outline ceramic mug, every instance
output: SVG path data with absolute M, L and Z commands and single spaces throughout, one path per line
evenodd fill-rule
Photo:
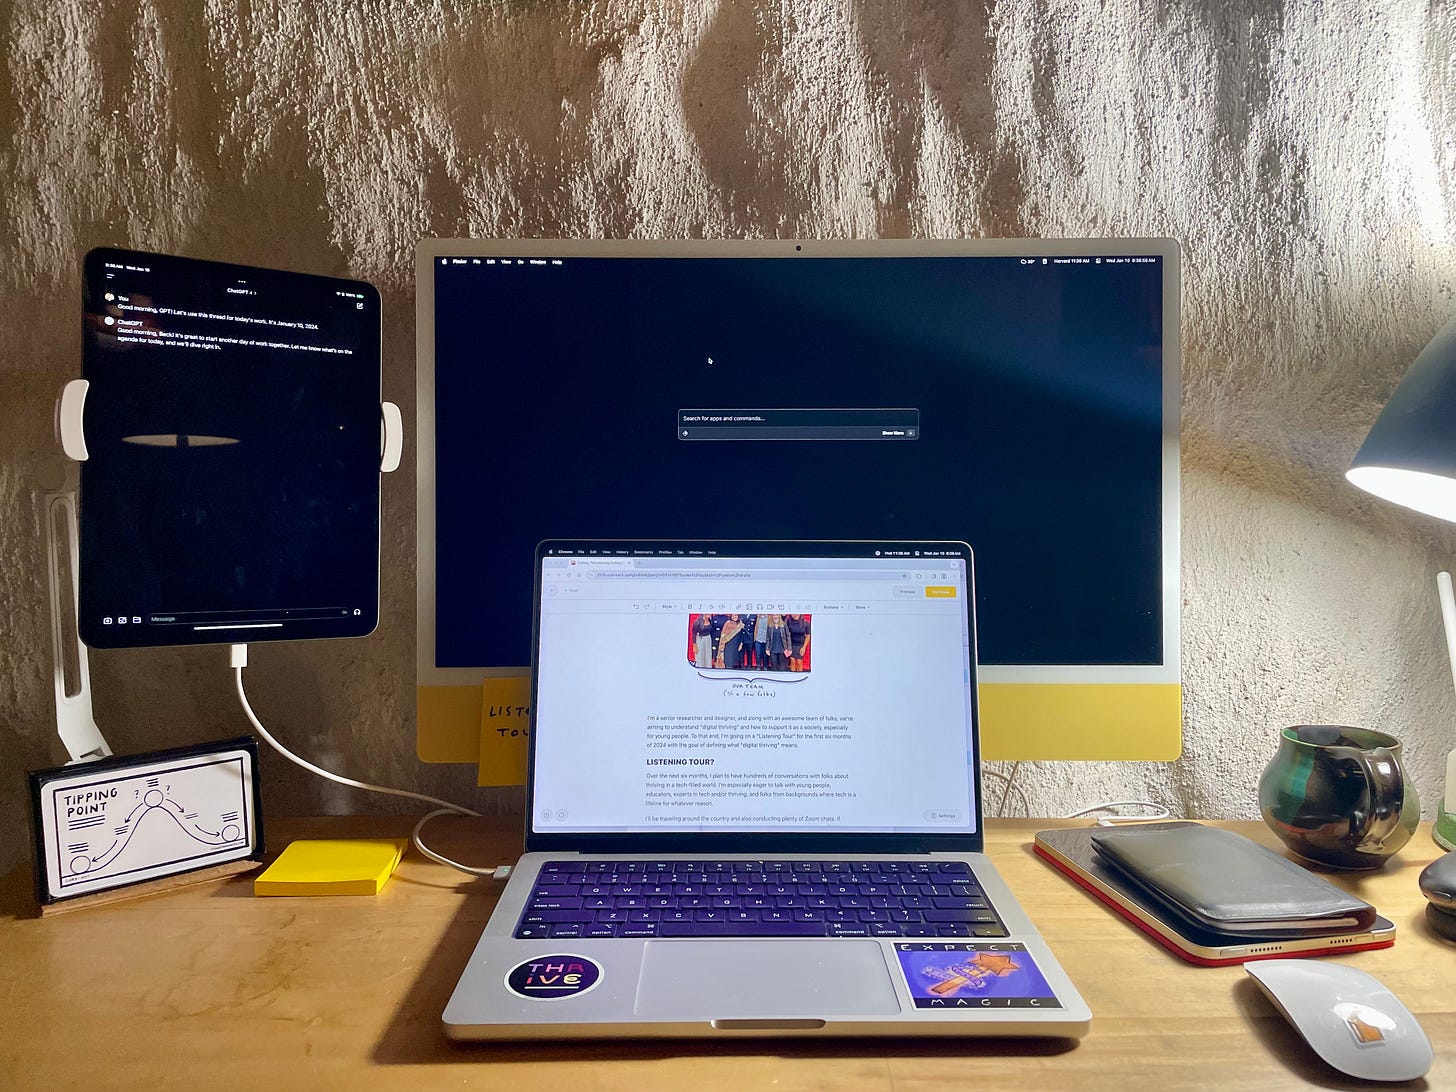
M 1373 730 L 1337 725 L 1302 725 L 1283 729 L 1279 747 L 1259 779 L 1258 798 L 1263 819 L 1295 854 L 1318 863 L 1353 869 L 1378 868 L 1410 839 L 1420 819 L 1420 802 L 1414 786 L 1405 776 L 1400 760 L 1401 744 L 1393 737 Z

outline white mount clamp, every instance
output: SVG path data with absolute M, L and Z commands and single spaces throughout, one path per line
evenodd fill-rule
M 75 378 L 66 383 L 56 404 L 55 425 L 57 438 L 64 453 L 73 461 L 84 462 L 89 458 L 83 424 L 84 409 L 90 381 Z M 381 407 L 380 473 L 391 473 L 399 467 L 402 455 L 404 431 L 401 411 L 397 405 L 383 400 Z

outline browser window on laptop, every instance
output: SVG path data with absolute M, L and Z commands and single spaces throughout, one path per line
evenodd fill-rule
M 541 558 L 531 799 L 533 832 L 543 835 L 663 832 L 974 834 L 978 817 L 968 559 L 846 543 L 845 556 L 719 556 L 690 548 L 552 548 Z

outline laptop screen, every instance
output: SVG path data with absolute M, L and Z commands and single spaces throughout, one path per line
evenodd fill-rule
M 959 543 L 716 543 L 546 542 L 538 550 L 530 797 L 532 849 L 611 844 L 695 846 L 748 838 L 756 844 L 821 844 L 850 834 L 862 845 L 936 848 L 979 834 L 977 727 L 971 552 Z

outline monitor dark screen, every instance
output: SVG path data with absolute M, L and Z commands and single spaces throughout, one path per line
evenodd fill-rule
M 520 241 L 511 248 L 433 246 L 435 666 L 442 668 L 528 664 L 533 547 L 549 537 L 684 538 L 952 539 L 971 542 L 977 557 L 979 657 L 987 665 L 1161 665 L 1170 651 L 1165 647 L 1166 255 L 1157 249 L 1057 254 L 1044 247 L 1019 254 L 735 257 L 531 254 Z
M 89 458 L 81 464 L 78 622 L 87 645 L 121 647 L 366 635 L 374 629 L 378 613 L 380 418 L 380 310 L 378 293 L 366 283 L 123 250 L 101 249 L 85 258 L 83 313 L 84 432 Z

